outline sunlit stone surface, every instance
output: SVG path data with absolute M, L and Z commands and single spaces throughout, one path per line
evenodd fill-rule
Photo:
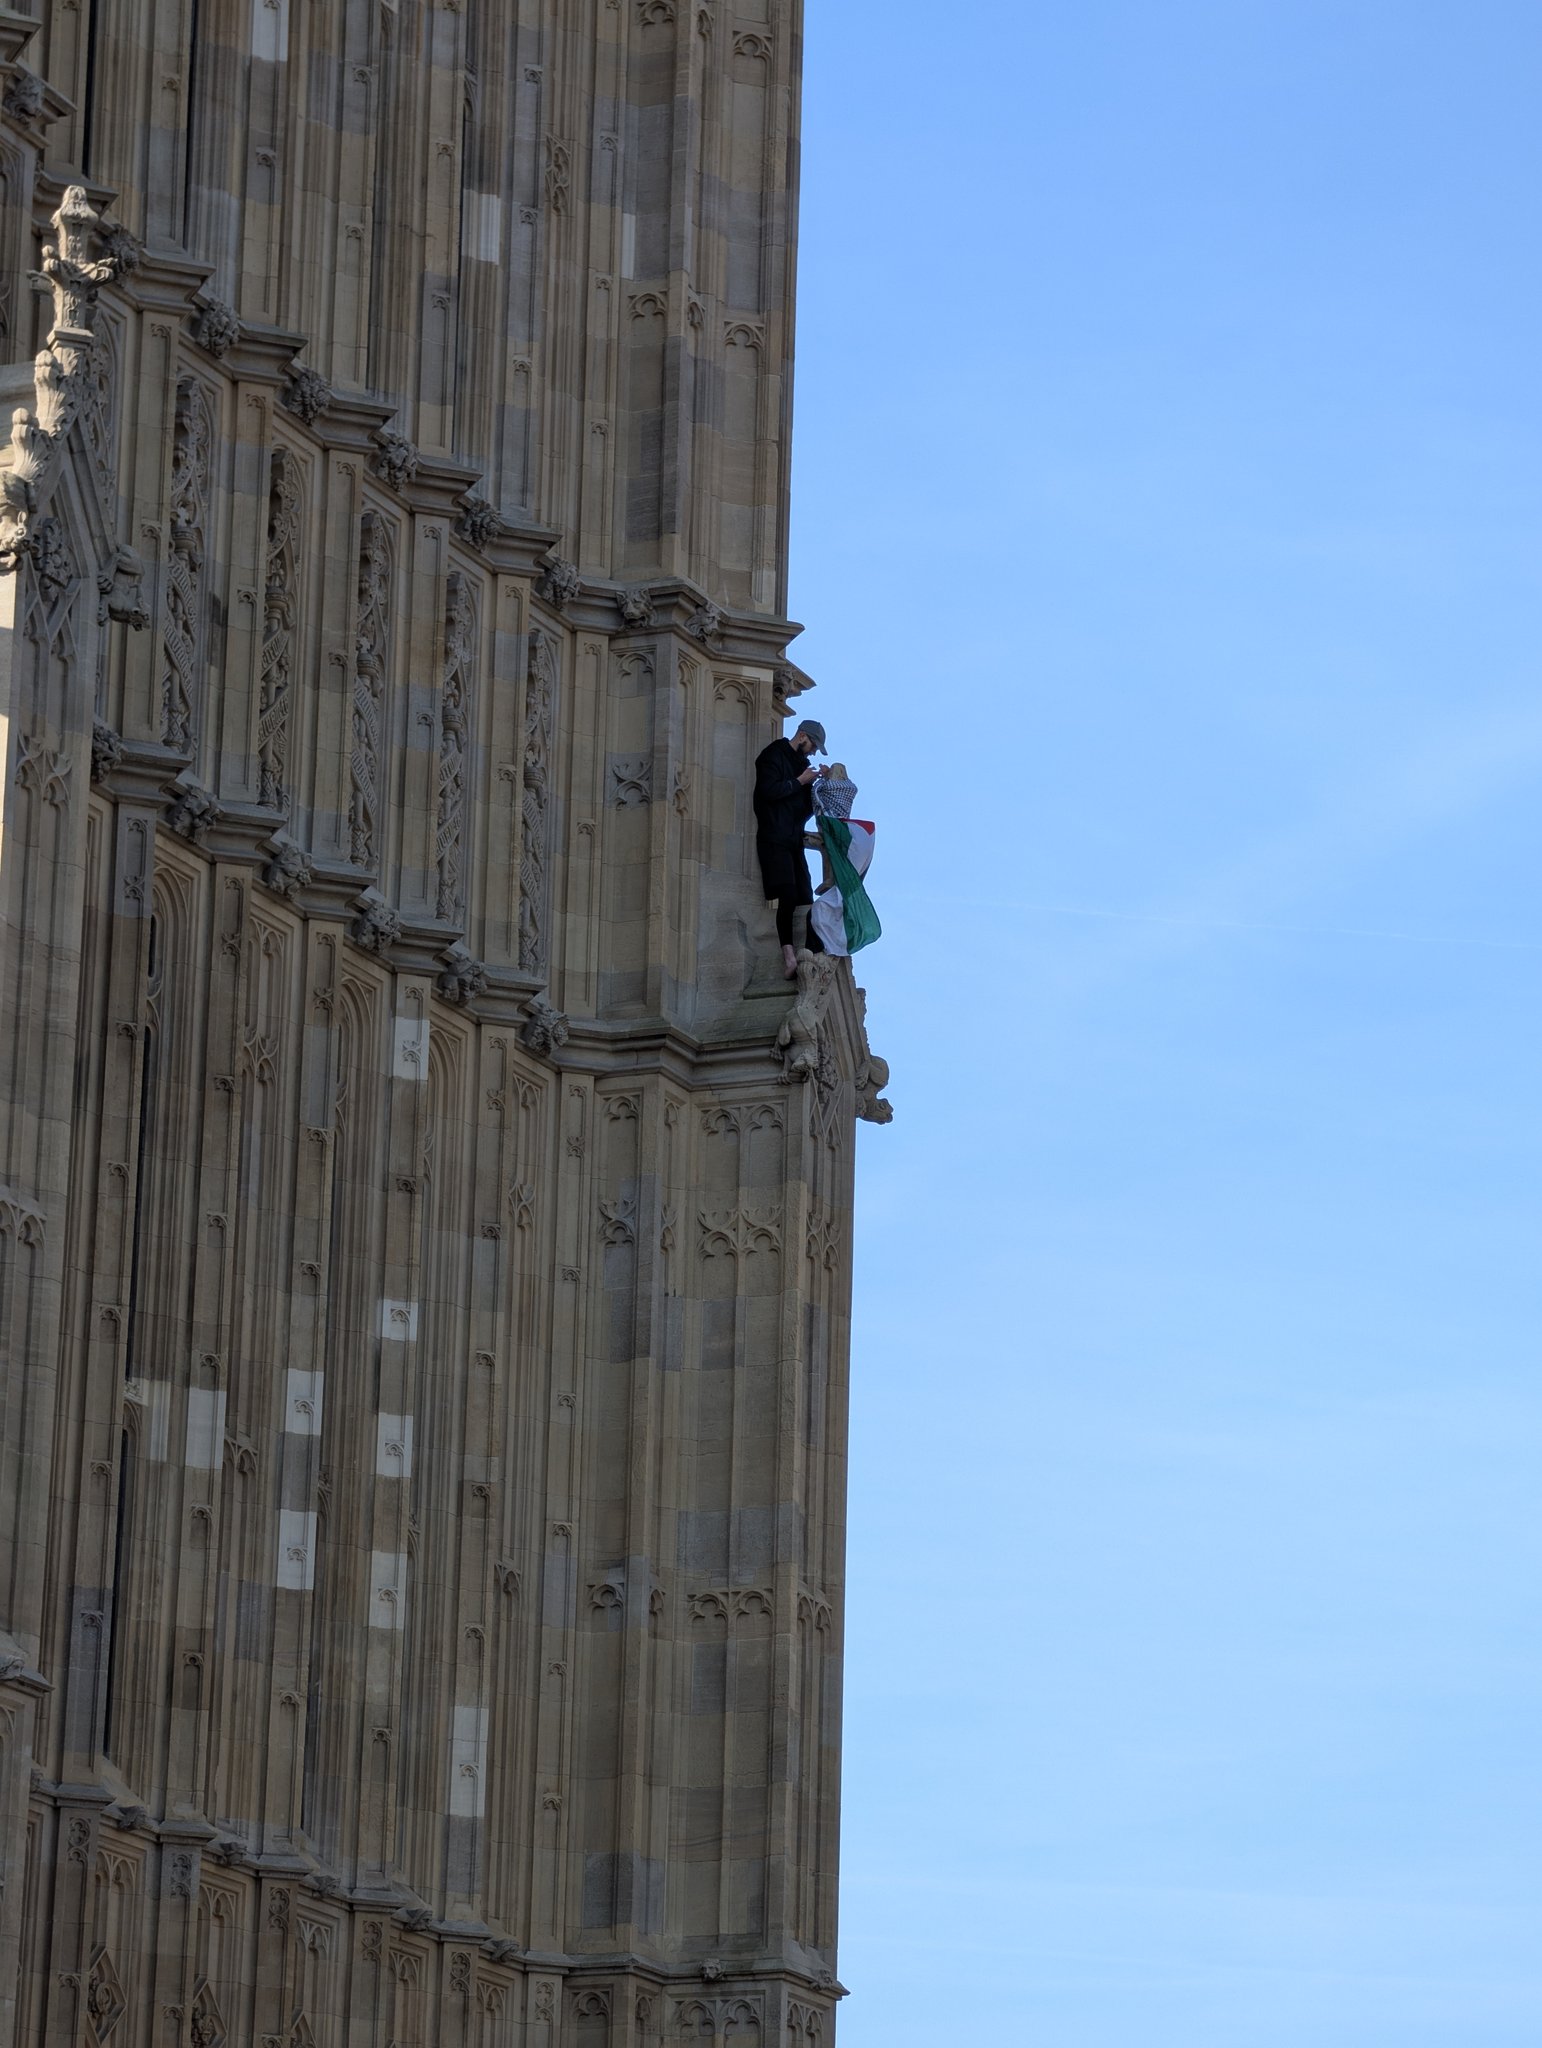
M 833 2039 L 849 1250 L 854 1119 L 888 1114 L 846 963 L 802 992 L 796 1075 L 775 1050 L 790 998 L 754 863 L 750 765 L 808 679 L 786 660 L 785 579 L 800 6 L 783 0 L 48 0 L 0 21 L 0 395 L 16 418 L 0 467 L 0 717 L 6 737 L 0 872 L 0 1842 L 0 2040 L 210 2048 L 604 2048 L 684 2040 L 799 2048 Z

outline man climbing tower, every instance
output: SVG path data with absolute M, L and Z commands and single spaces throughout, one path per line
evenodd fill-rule
M 754 801 L 757 829 L 757 849 L 766 897 L 776 902 L 776 923 L 787 979 L 797 977 L 797 950 L 794 938 L 794 912 L 812 905 L 813 893 L 803 846 L 805 826 L 814 809 L 812 786 L 819 772 L 809 757 L 827 752 L 825 730 L 819 722 L 808 718 L 800 723 L 790 741 L 779 737 L 757 756 Z M 806 944 L 811 953 L 824 951 L 822 942 L 810 922 Z

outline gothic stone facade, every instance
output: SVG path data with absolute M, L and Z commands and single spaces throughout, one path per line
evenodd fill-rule
M 809 680 L 788 662 L 784 583 L 800 12 L 797 0 L 40 0 L 0 14 L 0 358 L 12 434 L 0 458 L 0 990 L 0 2042 L 207 2048 L 645 2048 L 675 2041 L 796 2048 L 833 2040 L 849 1230 L 855 1118 L 887 1116 L 848 967 L 809 974 L 791 1007 L 753 865 L 750 764 Z

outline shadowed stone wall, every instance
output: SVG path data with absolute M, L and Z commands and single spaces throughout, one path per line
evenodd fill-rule
M 798 2048 L 833 2039 L 849 1255 L 854 1119 L 887 1117 L 848 966 L 828 965 L 790 1002 L 754 863 L 750 768 L 808 679 L 786 659 L 785 578 L 800 5 L 774 0 L 46 0 L 0 21 L 0 395 L 15 421 L 0 463 L 0 1348 L 0 2042 L 207 2048 L 640 2048 L 674 2041 Z

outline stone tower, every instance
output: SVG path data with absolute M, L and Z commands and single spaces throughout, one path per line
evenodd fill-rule
M 750 764 L 810 680 L 786 660 L 785 589 L 801 0 L 34 0 L 0 14 L 0 375 L 13 427 L 0 461 L 0 1348 L 0 2042 L 217 2048 L 804 2048 L 833 2040 L 849 1245 L 855 1117 L 887 1117 L 848 966 L 835 962 L 790 1005 L 754 866 Z

